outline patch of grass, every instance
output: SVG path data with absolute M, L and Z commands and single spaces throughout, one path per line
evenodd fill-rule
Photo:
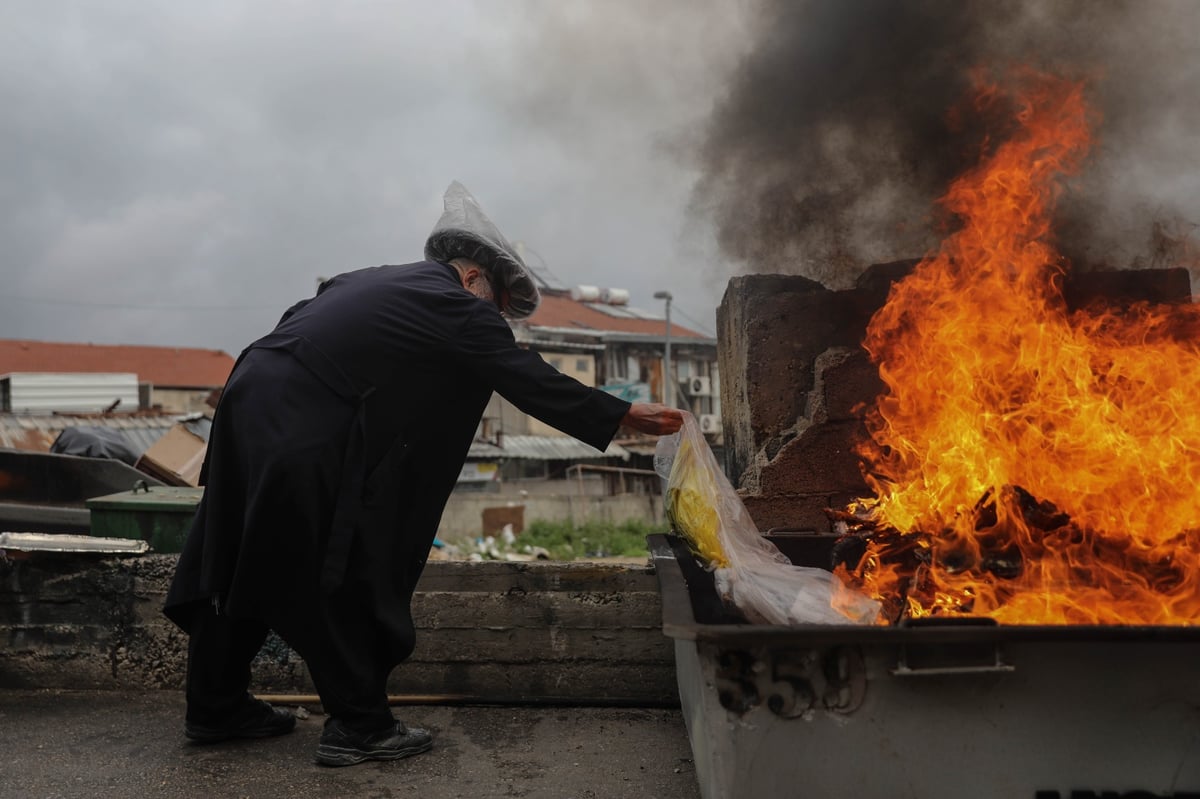
M 649 554 L 645 539 L 648 534 L 664 531 L 665 525 L 655 525 L 635 520 L 618 523 L 590 522 L 578 527 L 567 521 L 549 521 L 535 520 L 517 536 L 517 547 L 536 546 L 545 548 L 554 560 L 569 560 L 592 557 L 621 556 L 635 557 Z

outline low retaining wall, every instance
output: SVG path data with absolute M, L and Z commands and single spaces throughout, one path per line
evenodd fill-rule
M 414 655 L 394 671 L 388 687 L 393 694 L 436 695 L 458 700 L 509 703 L 547 702 L 589 704 L 678 705 L 672 645 L 661 633 L 661 607 L 653 567 L 594 563 L 432 562 L 428 563 L 413 601 L 418 643 Z M 40 553 L 21 560 L 0 560 L 0 688 L 179 689 L 184 683 L 187 637 L 160 614 L 177 556 L 163 555 L 118 558 Z M 302 660 L 280 640 L 272 635 L 254 662 L 254 689 L 260 693 L 313 693 L 312 684 Z
M 438 530 L 438 536 L 443 540 L 456 542 L 473 539 L 482 532 L 482 511 L 487 508 L 511 505 L 523 505 L 526 524 L 536 520 L 553 521 L 569 521 L 577 525 L 592 522 L 620 523 L 629 520 L 665 524 L 662 496 L 658 495 L 644 495 L 592 496 L 565 494 L 521 496 L 507 490 L 501 493 L 477 493 L 457 492 L 452 495 L 445 509 Z

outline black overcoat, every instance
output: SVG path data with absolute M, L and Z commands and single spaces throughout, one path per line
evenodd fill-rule
M 370 597 L 370 610 L 399 662 L 412 648 L 411 596 L 484 409 L 493 389 L 525 412 L 601 450 L 608 445 L 630 404 L 559 373 L 536 353 L 519 347 L 496 306 L 465 291 L 453 267 L 431 261 L 401 266 L 382 266 L 343 274 L 324 283 L 317 296 L 290 308 L 272 333 L 248 347 L 233 370 L 215 415 L 205 467 L 206 488 L 168 595 L 166 614 L 186 629 L 197 602 L 214 602 L 229 615 L 259 619 L 278 631 L 299 630 L 317 612 L 322 596 L 351 584 Z

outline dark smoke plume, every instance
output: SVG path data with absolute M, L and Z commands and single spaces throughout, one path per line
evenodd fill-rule
M 1192 265 L 1190 237 L 1200 218 L 1200 58 L 1200 3 L 1164 0 L 1063 0 L 1051 3 L 1034 0 L 761 0 L 756 6 L 756 41 L 716 105 L 699 152 L 701 174 L 692 199 L 696 210 L 713 220 L 721 250 L 749 271 L 799 273 L 842 288 L 869 264 L 928 253 L 953 220 L 940 219 L 933 203 L 956 175 L 975 163 L 997 134 L 984 119 L 963 111 L 975 69 L 997 78 L 1014 68 L 1030 67 L 1088 81 L 1089 98 L 1101 117 L 1092 154 L 1083 174 L 1073 180 L 1059 209 L 1058 246 L 1079 267 Z

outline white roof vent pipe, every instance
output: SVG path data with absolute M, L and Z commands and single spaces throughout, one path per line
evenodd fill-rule
M 621 306 L 627 305 L 630 299 L 630 293 L 627 289 L 612 288 L 601 291 L 601 301 L 610 305 Z
M 573 300 L 584 302 L 596 302 L 601 300 L 601 291 L 598 287 L 589 285 L 580 285 L 571 289 L 570 295 Z

